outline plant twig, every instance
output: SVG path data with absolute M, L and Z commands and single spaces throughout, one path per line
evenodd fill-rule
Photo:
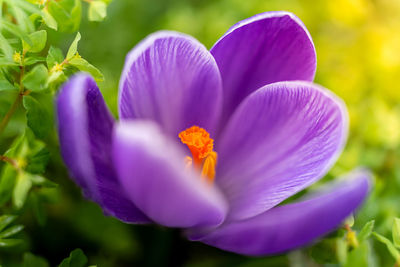
M 25 68 L 23 65 L 26 52 L 25 51 L 22 53 L 22 57 L 20 65 L 19 89 L 19 93 L 14 101 L 12 105 L 0 123 L 0 135 L 2 134 L 4 130 L 7 126 L 11 118 L 17 109 L 20 103 L 22 102 L 23 96 L 27 95 L 31 92 L 29 90 L 25 90 L 24 86 L 23 85 L 23 77 L 25 72 Z
M 23 94 L 19 93 L 16 98 L 14 102 L 4 117 L 0 123 L 0 136 L 8 124 L 12 116 L 17 109 L 19 105 L 22 100 L 23 96 Z
M 19 167 L 17 161 L 13 159 L 3 155 L 0 155 L 0 161 L 3 161 L 8 163 L 12 165 L 15 169 L 19 169 Z

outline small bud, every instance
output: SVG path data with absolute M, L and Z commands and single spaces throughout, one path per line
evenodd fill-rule
M 349 246 L 349 247 L 353 248 L 357 248 L 359 245 L 359 244 L 356 233 L 352 230 L 348 224 L 346 224 L 345 227 L 346 231 L 347 229 L 346 239 Z
M 64 68 L 62 64 L 60 64 L 56 63 L 52 69 L 53 72 L 60 72 L 64 70 Z
M 24 159 L 17 159 L 16 161 L 18 169 L 24 169 L 27 165 L 27 161 Z
M 20 61 L 22 61 L 22 57 L 20 52 L 15 52 L 13 56 L 13 58 L 14 62 L 19 64 L 23 63 Z

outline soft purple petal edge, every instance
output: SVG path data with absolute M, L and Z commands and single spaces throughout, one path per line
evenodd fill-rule
M 309 39 L 313 49 L 315 57 L 314 72 L 313 77 L 313 81 L 315 76 L 317 65 L 317 60 L 315 47 L 310 33 L 303 23 L 297 16 L 290 12 L 284 11 L 268 11 L 270 12 L 266 12 L 255 15 L 249 18 L 243 20 L 235 24 L 222 36 L 216 41 L 214 45 L 210 50 L 211 51 L 212 51 L 213 47 L 228 35 L 239 28 L 260 20 L 271 18 L 278 17 L 288 16 L 293 20 L 299 25 L 301 26 Z
M 365 170 L 352 172 L 353 178 L 339 182 L 328 188 L 326 188 L 320 193 L 298 202 L 281 206 L 268 211 L 263 214 L 257 216 L 246 220 L 224 225 L 214 231 L 195 231 L 189 232 L 189 239 L 202 242 L 221 249 L 237 253 L 253 256 L 262 256 L 282 253 L 290 250 L 310 244 L 314 240 L 334 230 L 338 225 L 361 205 L 371 188 L 371 174 Z

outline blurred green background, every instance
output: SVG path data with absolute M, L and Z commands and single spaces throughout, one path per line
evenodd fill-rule
M 369 220 L 376 219 L 376 231 L 390 237 L 393 218 L 400 215 L 400 166 L 399 162 L 400 120 L 400 0 L 340 0 L 330 1 L 296 0 L 115 0 L 109 5 L 107 20 L 98 24 L 83 19 L 81 29 L 80 54 L 104 73 L 106 81 L 99 85 L 111 110 L 116 114 L 118 82 L 126 54 L 142 39 L 154 31 L 165 29 L 180 31 L 192 35 L 209 48 L 234 23 L 261 12 L 276 10 L 291 11 L 303 21 L 313 37 L 317 52 L 318 64 L 316 82 L 331 90 L 344 99 L 349 109 L 351 124 L 347 146 L 339 161 L 323 181 L 345 173 L 360 165 L 366 166 L 373 171 L 376 179 L 373 191 L 369 199 L 357 216 L 354 228 L 358 230 Z M 322 257 L 332 257 L 336 252 L 336 247 L 330 243 L 328 238 L 314 246 L 279 256 L 263 258 L 248 258 L 225 252 L 197 243 L 185 241 L 178 231 L 154 226 L 144 226 L 126 225 L 112 218 L 105 217 L 98 206 L 85 200 L 78 189 L 68 178 L 67 172 L 58 155 L 58 151 L 54 149 L 47 176 L 59 183 L 60 194 L 48 196 L 52 203 L 46 207 L 47 221 L 40 227 L 28 212 L 23 215 L 30 250 L 35 254 L 47 258 L 53 267 L 73 249 L 79 247 L 88 255 L 90 263 L 100 266 L 239 266 L 243 267 L 258 266 L 320 266 Z M 376 242 L 371 242 L 370 262 L 379 266 L 394 266 L 394 261 L 384 246 Z M 74 36 L 59 35 L 55 31 L 50 37 L 51 42 L 67 50 Z

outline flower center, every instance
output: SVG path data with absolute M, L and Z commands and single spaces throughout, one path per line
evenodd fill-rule
M 213 149 L 213 144 L 214 140 L 210 138 L 209 133 L 204 129 L 197 126 L 193 126 L 179 133 L 179 137 L 182 143 L 187 145 L 192 154 L 192 157 L 187 156 L 185 160 L 188 167 L 192 167 L 192 165 L 199 170 L 201 170 L 202 176 L 208 180 L 209 182 L 213 182 L 215 175 L 215 171 L 217 160 L 217 153 Z

